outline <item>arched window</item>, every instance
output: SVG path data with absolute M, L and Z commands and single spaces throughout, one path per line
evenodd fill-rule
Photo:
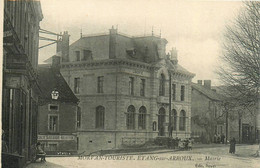
M 186 118 L 186 114 L 184 110 L 183 109 L 180 113 L 179 122 L 179 130 L 184 131 L 185 131 L 185 124 Z
M 139 110 L 138 121 L 138 129 L 145 129 L 146 127 L 146 109 L 143 105 L 142 108 L 141 106 Z
M 130 105 L 127 110 L 126 119 L 126 123 L 127 129 L 132 130 L 130 129 L 135 129 L 135 107 L 132 105 Z
M 99 106 L 97 107 L 96 108 L 96 128 L 104 128 L 104 123 L 105 109 L 103 106 Z
M 173 121 L 172 119 L 173 130 L 176 130 L 177 128 L 177 112 L 174 108 L 172 111 L 172 117 Z
M 164 108 L 162 106 L 159 110 L 158 121 L 158 131 L 159 131 L 158 135 L 160 136 L 164 136 L 164 127 L 166 112 Z
M 159 92 L 159 96 L 164 96 L 165 94 L 165 78 L 164 74 L 161 74 L 160 79 Z

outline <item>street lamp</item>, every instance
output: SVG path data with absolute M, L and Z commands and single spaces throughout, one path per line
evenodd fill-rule
M 57 100 L 59 96 L 59 92 L 55 89 L 51 92 L 52 99 Z

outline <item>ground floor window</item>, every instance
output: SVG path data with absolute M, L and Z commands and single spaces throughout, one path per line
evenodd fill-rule
M 143 105 L 141 108 L 140 106 L 138 117 L 138 129 L 146 129 L 146 109 Z
M 134 129 L 135 129 L 135 107 L 132 105 L 130 105 L 127 110 L 126 119 L 126 123 L 127 129 L 131 130 Z

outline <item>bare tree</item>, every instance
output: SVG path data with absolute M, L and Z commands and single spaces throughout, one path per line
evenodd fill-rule
M 245 7 L 238 16 L 232 24 L 227 26 L 224 34 L 223 55 L 220 57 L 223 63 L 219 68 L 218 73 L 221 79 L 225 85 L 230 86 L 237 91 L 231 96 L 244 105 L 250 105 L 257 104 L 259 93 L 260 71 L 260 2 L 245 2 Z
M 218 73 L 224 85 L 226 85 L 226 100 L 225 100 L 230 108 L 228 113 L 241 112 L 241 110 L 236 110 L 239 105 L 241 109 L 245 109 L 253 115 L 251 116 L 257 116 L 256 112 L 259 112 L 259 102 L 260 66 L 260 2 L 245 2 L 244 7 L 239 14 L 232 24 L 228 25 L 224 34 L 223 54 L 221 58 L 223 64 L 220 65 L 217 73 Z M 258 120 L 258 130 L 260 130 L 260 123 Z M 259 113 L 258 116 L 260 117 Z

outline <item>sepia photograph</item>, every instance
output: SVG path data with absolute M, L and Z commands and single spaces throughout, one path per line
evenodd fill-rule
M 1 168 L 83 168 L 87 167 L 128 168 L 173 168 L 260 168 L 260 1 L 223 0 L 75 0 L 0 0 L 1 18 L 1 51 L 1 118 Z

